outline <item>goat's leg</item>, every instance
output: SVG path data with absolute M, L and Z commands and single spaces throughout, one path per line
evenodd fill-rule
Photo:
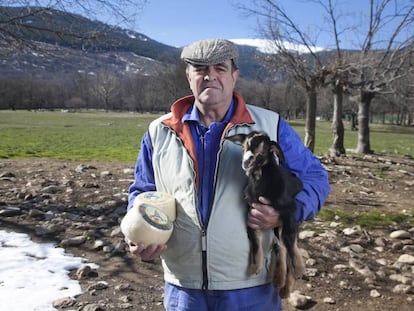
M 273 286 L 279 289 L 285 287 L 287 274 L 287 251 L 282 239 L 279 235 L 275 237 L 275 242 L 273 248 L 273 254 L 272 273 L 273 277 L 272 278 L 272 282 Z M 280 227 L 278 231 L 281 231 Z
M 297 244 L 297 240 L 296 238 L 294 245 L 294 274 L 295 278 L 299 278 L 303 276 L 305 273 L 305 263 L 304 263 L 302 255 Z
M 247 229 L 248 237 L 250 241 L 250 245 L 249 266 L 249 272 L 252 273 L 258 274 L 262 268 L 263 258 L 262 236 L 262 232 L 259 230 L 254 230 L 249 227 Z

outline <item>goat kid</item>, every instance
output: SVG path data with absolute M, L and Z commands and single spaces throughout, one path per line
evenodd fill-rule
M 244 195 L 250 209 L 253 202 L 258 202 L 260 196 L 270 199 L 272 206 L 278 211 L 283 226 L 274 229 L 275 237 L 272 258 L 272 284 L 279 289 L 280 296 L 284 298 L 288 297 L 292 289 L 295 279 L 303 275 L 305 270 L 303 260 L 297 245 L 297 239 L 298 227 L 295 217 L 296 204 L 294 198 L 296 194 L 302 190 L 302 182 L 287 170 L 280 167 L 278 161 L 284 161 L 284 155 L 279 145 L 270 139 L 266 133 L 254 131 L 249 134 L 238 134 L 225 138 L 231 141 L 243 145 L 242 167 L 246 174 L 248 180 Z M 258 274 L 262 267 L 263 260 L 262 237 L 262 232 L 247 227 L 247 233 L 251 246 L 249 258 L 249 272 Z

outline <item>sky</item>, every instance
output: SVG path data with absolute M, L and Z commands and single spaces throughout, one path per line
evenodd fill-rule
M 17 311 L 28 310 L 45 311 L 58 310 L 52 307 L 52 302 L 60 298 L 69 296 L 72 297 L 82 293 L 79 283 L 75 280 L 70 279 L 68 275 L 70 270 L 76 269 L 86 264 L 84 258 L 74 257 L 66 253 L 63 248 L 56 248 L 54 244 L 50 243 L 37 244 L 31 241 L 28 235 L 20 233 L 9 232 L 0 229 L 0 310 Z M 97 265 L 88 263 L 93 268 L 97 268 Z
M 251 3 L 250 0 L 239 1 L 235 0 L 177 0 L 173 1 L 165 0 L 149 0 L 138 16 L 133 30 L 140 32 L 162 43 L 177 47 L 182 47 L 194 41 L 207 38 L 217 37 L 229 39 L 252 39 L 261 37 L 258 28 L 257 18 L 252 16 L 248 17 L 233 5 L 237 2 Z M 332 48 L 332 40 L 328 39 L 327 32 L 321 31 L 321 27 L 324 23 L 324 17 L 319 6 L 303 0 L 278 0 L 288 14 L 304 31 L 308 31 L 318 39 L 318 45 L 327 48 Z M 357 33 L 366 19 L 368 0 L 335 0 L 338 5 L 338 12 L 342 15 L 340 22 L 345 23 L 351 19 L 355 27 L 355 31 L 348 31 L 348 36 L 343 37 L 343 48 L 358 45 L 360 39 Z M 401 3 L 413 5 L 414 0 L 397 0 Z

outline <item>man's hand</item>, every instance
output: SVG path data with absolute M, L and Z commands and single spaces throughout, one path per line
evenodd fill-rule
M 247 223 L 249 227 L 255 230 L 263 230 L 272 229 L 276 227 L 280 227 L 282 224 L 279 213 L 271 206 L 271 202 L 267 199 L 263 197 L 259 197 L 259 203 L 253 203 L 250 210 L 248 214 Z
M 150 245 L 146 247 L 143 243 L 138 244 L 134 244 L 134 243 L 127 239 L 126 238 L 126 243 L 128 244 L 130 252 L 135 255 L 140 257 L 144 261 L 151 261 L 159 257 L 163 251 L 167 248 L 166 244 L 158 245 Z

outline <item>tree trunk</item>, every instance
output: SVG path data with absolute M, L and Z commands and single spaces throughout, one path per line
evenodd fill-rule
M 361 94 L 360 101 L 358 107 L 358 121 L 359 125 L 358 130 L 358 139 L 356 151 L 357 153 L 368 154 L 373 153 L 370 147 L 370 141 L 369 118 L 369 110 L 371 101 L 375 94 L 361 90 Z
M 343 95 L 342 86 L 337 86 L 339 87 L 335 87 L 334 94 L 334 102 L 333 119 L 332 124 L 333 142 L 330 148 L 330 152 L 331 156 L 338 156 L 345 155 L 344 140 L 344 127 L 342 119 L 343 111 Z
M 306 147 L 314 153 L 315 141 L 316 115 L 317 98 L 316 87 L 315 83 L 311 82 L 309 86 L 306 90 L 307 95 L 306 104 L 306 112 L 305 131 L 305 135 L 304 142 Z

